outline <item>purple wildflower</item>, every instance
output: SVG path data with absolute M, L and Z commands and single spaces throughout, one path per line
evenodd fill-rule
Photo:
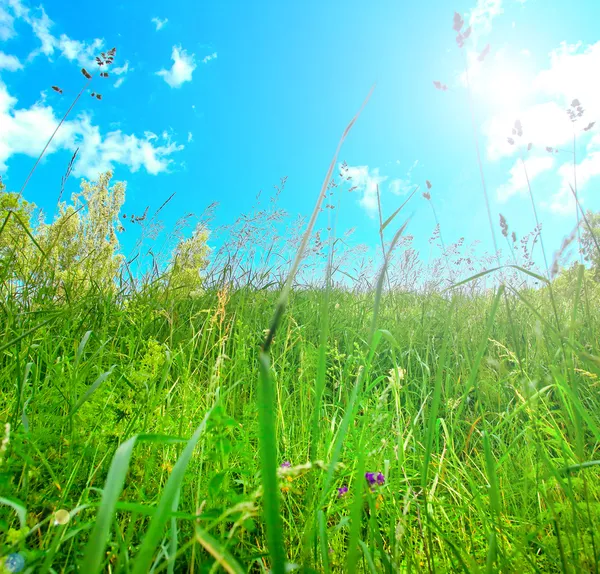
M 344 496 L 348 491 L 348 486 L 345 485 L 338 489 L 338 498 L 340 498 Z
M 285 461 L 281 464 L 281 468 L 290 468 L 291 466 L 291 462 L 289 461 Z
M 385 484 L 385 476 L 380 472 L 374 473 L 376 472 L 365 472 L 365 478 L 371 487 L 372 491 L 376 485 L 381 486 Z

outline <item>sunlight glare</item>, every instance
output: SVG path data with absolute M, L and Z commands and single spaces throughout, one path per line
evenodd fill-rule
M 481 73 L 478 83 L 478 91 L 483 104 L 494 114 L 520 113 L 526 105 L 530 88 L 530 84 L 524 71 L 517 62 L 505 60 L 500 62 L 495 62 Z

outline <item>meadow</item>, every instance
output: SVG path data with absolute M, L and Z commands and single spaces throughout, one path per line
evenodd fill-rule
M 499 229 L 490 216 L 491 233 L 501 233 L 508 242 L 507 256 L 471 254 L 462 244 L 445 245 L 439 223 L 431 240 L 440 254 L 426 265 L 410 247 L 409 222 L 401 208 L 379 224 L 378 256 L 343 247 L 335 233 L 335 205 L 350 185 L 337 149 L 309 220 L 292 221 L 270 200 L 222 231 L 227 239 L 210 252 L 210 212 L 190 231 L 174 230 L 161 254 L 147 249 L 157 237 L 158 214 L 124 215 L 125 188 L 105 173 L 61 205 L 52 223 L 36 222 L 34 208 L 21 193 L 0 193 L 0 421 L 0 572 L 277 572 L 598 572 L 600 505 L 599 287 L 593 263 L 597 249 L 593 215 L 581 212 L 579 245 L 590 261 L 560 267 L 564 254 L 577 241 L 574 233 L 541 271 L 531 253 L 543 240 L 533 202 L 533 235 L 518 242 L 501 216 Z M 121 255 L 117 234 L 137 224 L 142 238 L 131 257 Z M 429 182 L 417 199 L 433 205 Z M 329 221 L 321 230 L 316 223 L 324 211 Z

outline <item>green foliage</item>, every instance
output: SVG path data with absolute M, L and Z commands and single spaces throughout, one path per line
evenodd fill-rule
M 454 303 L 436 295 L 384 294 L 379 302 L 377 328 L 370 346 L 372 295 L 331 290 L 327 309 L 320 289 L 292 293 L 271 347 L 270 393 L 268 418 L 258 421 L 256 405 L 259 367 L 256 349 L 277 299 L 274 292 L 206 290 L 174 309 L 172 298 L 147 299 L 145 292 L 131 293 L 125 303 L 102 305 L 102 293 L 90 292 L 74 307 L 60 301 L 11 327 L 10 338 L 39 328 L 7 347 L 0 358 L 0 417 L 12 426 L 0 463 L 0 497 L 17 506 L 0 505 L 0 555 L 21 551 L 35 572 L 46 562 L 57 572 L 77 564 L 93 571 L 126 571 L 158 563 L 163 569 L 205 571 L 217 563 L 231 572 L 253 569 L 258 560 L 269 567 L 264 496 L 279 497 L 279 527 L 273 507 L 267 507 L 275 548 L 282 545 L 286 560 L 308 569 L 340 572 L 353 565 L 357 571 L 440 570 L 494 570 L 551 571 L 561 558 L 586 572 L 598 557 L 597 525 L 600 515 L 600 466 L 592 464 L 600 420 L 598 347 L 600 322 L 596 313 L 588 313 L 584 295 L 572 324 L 576 287 L 562 288 L 554 281 L 562 335 L 553 327 L 547 289 L 520 293 L 524 300 L 504 295 L 454 296 Z M 324 343 L 326 365 L 315 459 L 310 459 L 316 381 Z M 259 437 L 275 457 L 261 464 L 276 476 L 264 491 L 260 470 Z M 364 472 L 383 472 L 386 482 L 373 491 L 364 481 Z M 72 519 L 63 525 L 53 523 L 56 510 L 68 509 Z M 323 312 L 329 312 L 329 336 L 321 342 Z M 596 291 L 586 284 L 588 298 Z
M 0 181 L 0 279 L 16 293 L 26 294 L 30 301 L 35 293 L 39 299 L 67 299 L 72 303 L 81 298 L 92 289 L 106 294 L 115 293 L 118 285 L 123 283 L 123 278 L 132 279 L 130 270 L 124 266 L 124 258 L 120 251 L 119 235 L 124 229 L 120 221 L 120 212 L 125 200 L 126 187 L 123 182 L 111 183 L 113 173 L 105 172 L 95 182 L 81 181 L 81 191 L 72 195 L 70 203 L 59 203 L 57 215 L 51 223 L 45 223 L 41 213 L 38 221 L 34 221 L 35 205 L 25 201 L 15 193 L 8 193 Z M 208 228 L 200 223 L 190 237 L 181 237 L 164 269 L 156 271 L 162 272 L 162 284 L 167 284 L 172 297 L 183 299 L 201 292 L 202 274 L 208 263 Z M 146 287 L 138 282 L 129 286 L 133 288 Z
M 46 255 L 41 263 L 41 269 L 37 275 L 37 280 L 45 283 L 49 281 L 56 285 L 68 285 L 72 292 L 86 292 L 92 283 L 104 291 L 113 287 L 123 257 L 118 253 L 119 245 L 117 233 L 120 228 L 119 213 L 125 199 L 125 185 L 119 181 L 110 187 L 112 173 L 108 172 L 99 176 L 97 182 L 82 181 L 81 192 L 72 195 L 72 205 L 60 204 L 58 215 L 52 223 L 47 225 L 43 224 L 36 230 L 36 235 Z
M 31 255 L 32 244 L 29 236 L 32 231 L 32 217 L 36 206 L 20 198 L 17 193 L 8 192 L 0 179 L 0 277 L 7 278 L 4 280 L 13 280 L 23 275 L 26 268 L 28 259 Z
M 198 295 L 201 282 L 201 272 L 207 267 L 209 250 L 207 245 L 208 235 L 208 231 L 203 224 L 199 224 L 194 231 L 191 237 L 181 240 L 174 251 L 169 276 L 168 274 L 169 287 L 176 292 L 175 296 L 179 297 L 194 294 Z
M 595 213 L 588 210 L 586 213 L 585 219 L 581 224 L 582 229 L 581 236 L 581 247 L 586 261 L 590 263 L 594 271 L 594 276 L 597 281 L 600 281 L 600 213 Z

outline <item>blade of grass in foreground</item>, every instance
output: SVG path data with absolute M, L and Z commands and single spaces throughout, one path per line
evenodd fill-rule
M 84 552 L 84 556 L 81 566 L 81 571 L 90 574 L 94 574 L 101 571 L 102 564 L 106 546 L 110 537 L 112 524 L 115 517 L 117 502 L 123 488 L 133 449 L 138 442 L 179 443 L 184 441 L 178 438 L 161 435 L 135 435 L 120 446 L 113 457 L 105 483 L 100 506 L 92 531 Z
M 16 513 L 18 517 L 21 529 L 26 528 L 26 512 L 27 514 L 26 508 L 21 502 L 11 498 L 0 497 L 0 505 L 10 506 Z
M 174 502 L 179 493 L 187 467 L 189 463 L 196 445 L 203 433 L 215 407 L 213 406 L 207 413 L 182 452 L 175 465 L 164 488 L 158 505 L 143 539 L 137 555 L 134 560 L 133 574 L 145 574 L 149 571 L 154 553 L 163 536 L 166 524 L 172 512 L 176 510 Z M 218 404 L 219 398 L 218 393 L 214 404 Z
M 501 510 L 500 503 L 500 499 L 496 471 L 496 462 L 492 455 L 488 432 L 483 431 L 483 442 L 489 486 L 489 496 L 492 513 L 495 523 L 490 532 L 490 543 L 488 551 L 488 556 L 487 563 L 488 571 L 491 571 L 491 566 L 497 558 L 498 547 L 497 538 L 497 532 L 501 532 L 500 515 Z
M 366 481 L 364 477 L 365 467 L 365 460 L 362 445 L 358 445 L 358 458 L 354 482 L 351 490 L 353 497 L 350 513 L 350 527 L 348 549 L 346 571 L 351 572 L 356 566 L 358 558 L 358 547 L 363 507 L 363 493 Z
M 270 371 L 269 356 L 262 351 L 259 357 L 260 379 L 258 398 L 259 430 L 261 471 L 263 490 L 264 517 L 266 526 L 268 545 L 272 563 L 271 570 L 274 574 L 283 574 L 285 570 L 285 554 L 282 528 L 279 509 L 279 494 L 277 474 L 277 446 L 275 428 L 275 416 L 274 409 L 275 395 Z
M 484 336 L 481 341 L 473 364 L 471 367 L 471 372 L 465 388 L 465 396 L 475 384 L 478 374 L 480 365 L 488 345 L 488 341 L 498 307 L 500 299 L 504 291 L 504 285 L 501 285 L 498 290 L 494 299 L 488 320 L 486 326 Z M 463 400 L 460 404 L 457 414 L 457 420 L 461 420 L 461 416 L 464 409 L 465 401 Z
M 385 222 L 381 223 L 380 228 L 380 233 L 382 233 L 385 229 L 399 213 L 403 208 L 410 200 L 414 195 L 419 188 L 418 184 L 408 198 L 404 201 L 402 205 L 393 212 L 392 215 L 387 218 Z
M 290 271 L 276 305 L 275 311 L 259 357 L 260 372 L 258 397 L 259 405 L 259 444 L 263 493 L 264 515 L 267 533 L 267 538 L 271 560 L 271 571 L 275 574 L 282 574 L 285 570 L 285 556 L 281 520 L 279 514 L 279 494 L 277 476 L 277 444 L 275 432 L 274 391 L 270 371 L 269 352 L 273 339 L 286 307 L 293 281 L 298 270 L 323 202 L 327 194 L 328 186 L 342 146 L 347 136 L 372 94 L 373 87 L 357 113 L 348 125 L 343 133 L 331 162 L 309 222 L 295 257 Z
M 324 504 L 333 479 L 333 475 L 342 452 L 343 444 L 356 408 L 356 403 L 361 391 L 363 378 L 367 369 L 363 366 L 361 366 L 349 401 L 336 438 L 332 455 L 322 490 L 319 506 Z M 408 219 L 397 232 L 394 237 L 387 254 L 382 268 L 379 275 L 376 289 L 370 335 L 369 338 L 369 347 L 370 357 L 372 357 L 379 342 L 382 336 L 381 332 L 377 330 L 377 324 L 379 308 L 383 289 L 384 279 L 386 275 L 387 268 L 396 244 L 404 231 L 408 223 Z M 370 358 L 368 364 L 370 364 Z
M 205 550 L 213 556 L 218 564 L 229 574 L 244 574 L 246 572 L 231 554 L 213 537 L 197 525 L 195 527 L 195 536 L 197 541 L 203 546 Z
M 513 268 L 545 284 L 549 284 L 548 279 L 520 266 L 512 264 L 507 264 L 488 269 L 471 276 L 452 285 L 445 289 L 444 292 L 451 290 L 499 270 L 506 268 Z
M 330 179 L 342 146 L 347 136 L 369 100 L 374 89 L 373 86 L 357 113 L 350 122 L 343 133 L 331 162 L 315 206 L 312 213 L 310 221 L 304 234 L 299 248 L 294 259 L 291 269 L 277 303 L 274 315 L 268 332 L 263 345 L 263 350 L 267 352 L 272 342 L 277 327 L 285 309 L 294 278 L 297 272 L 311 235 L 323 202 L 326 196 Z
M 329 549 L 327 533 L 327 527 L 326 518 L 323 510 L 319 510 L 317 516 L 318 516 L 319 532 L 319 544 L 321 556 L 321 559 L 323 567 L 323 571 L 327 574 L 331 571 L 329 563 Z
M 428 418 L 428 425 L 426 433 L 426 445 L 421 474 L 421 487 L 423 492 L 427 492 L 427 488 L 428 474 L 432 450 L 438 412 L 441 400 L 442 385 L 448 354 L 448 340 L 451 336 L 446 329 L 442 345 L 442 349 L 437 367 L 433 399 L 430 412 Z M 454 305 L 452 304 L 449 313 L 451 316 Z

